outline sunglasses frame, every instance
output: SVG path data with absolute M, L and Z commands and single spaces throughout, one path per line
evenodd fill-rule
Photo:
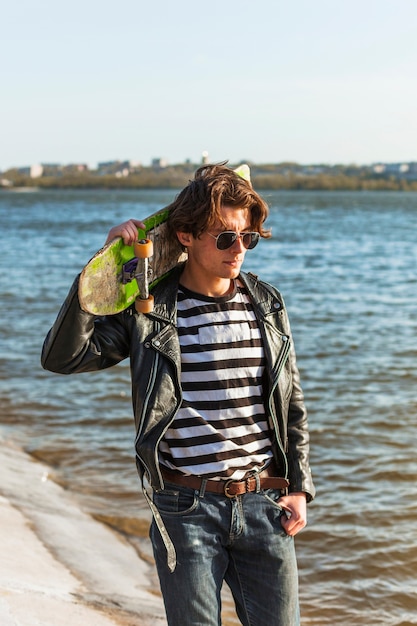
M 241 239 L 243 245 L 247 250 L 255 248 L 259 241 L 260 237 L 259 232 L 255 231 L 244 231 L 240 233 L 230 230 L 226 230 L 221 232 L 217 235 L 213 235 L 212 233 L 208 232 L 209 235 L 216 240 L 216 248 L 222 251 L 226 250 L 233 246 L 237 239 Z M 219 247 L 218 241 L 221 236 L 226 234 L 233 235 L 234 237 L 229 245 L 225 247 Z M 244 239 L 244 237 L 249 234 L 251 238 L 250 241 L 253 245 L 246 246 Z M 253 235 L 256 235 L 255 239 L 253 243 L 252 240 Z

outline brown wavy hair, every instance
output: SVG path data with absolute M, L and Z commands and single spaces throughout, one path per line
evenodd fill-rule
M 168 229 L 174 235 L 177 231 L 191 233 L 195 239 L 214 226 L 216 222 L 220 222 L 226 227 L 221 217 L 220 211 L 223 206 L 234 207 L 238 209 L 247 209 L 249 213 L 251 230 L 259 232 L 262 237 L 267 238 L 271 236 L 270 230 L 265 229 L 263 225 L 268 215 L 268 205 L 253 189 L 250 182 L 244 179 L 222 162 L 221 164 L 204 165 L 197 170 L 194 177 L 167 208 L 169 210 Z

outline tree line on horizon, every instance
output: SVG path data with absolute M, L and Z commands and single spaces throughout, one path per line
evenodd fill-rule
M 258 190 L 300 190 L 359 191 L 363 190 L 374 191 L 417 191 L 417 180 L 390 174 L 378 174 L 368 167 L 342 166 L 320 166 L 305 168 L 296 164 L 281 164 L 277 166 L 261 166 L 251 165 L 251 178 L 253 186 Z M 47 173 L 35 179 L 17 169 L 12 169 L 2 174 L 3 180 L 9 181 L 9 187 L 36 187 L 44 189 L 122 189 L 155 188 L 182 189 L 192 177 L 197 166 L 188 164 L 169 166 L 163 168 L 143 167 L 137 169 L 125 176 L 121 176 L 114 173 L 99 174 L 93 171 L 64 171 L 58 174 Z

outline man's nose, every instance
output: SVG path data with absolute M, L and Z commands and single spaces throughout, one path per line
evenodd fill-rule
M 232 246 L 235 251 L 246 251 L 246 249 L 243 243 L 243 235 L 239 233 L 235 241 Z

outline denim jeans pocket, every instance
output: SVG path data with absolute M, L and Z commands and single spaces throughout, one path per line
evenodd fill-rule
M 164 490 L 154 491 L 153 500 L 161 514 L 166 515 L 178 515 L 176 516 L 187 515 L 197 508 L 199 500 L 197 495 L 194 491 L 189 489 L 179 488 L 173 485 L 168 485 Z
M 279 503 L 279 500 L 282 495 L 279 490 L 269 489 L 264 491 L 264 496 L 267 502 L 268 502 L 272 505 L 270 513 L 268 514 L 271 520 L 271 522 L 275 524 L 275 526 L 279 528 L 284 535 L 286 535 L 284 528 L 282 527 L 281 520 L 286 514 L 285 510 L 281 506 Z
M 278 509 L 282 512 L 282 508 L 280 505 L 278 501 L 282 495 L 280 491 L 275 489 L 268 489 L 263 492 L 266 499 Z

